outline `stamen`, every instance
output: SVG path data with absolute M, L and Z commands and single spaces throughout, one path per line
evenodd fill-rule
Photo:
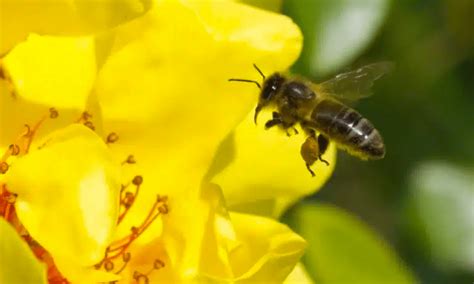
M 57 268 L 51 255 L 37 242 L 31 237 L 26 229 L 19 220 L 14 206 L 16 201 L 17 195 L 8 191 L 6 186 L 4 183 L 0 188 L 0 215 L 14 227 L 17 232 L 25 241 L 29 246 L 32 251 L 39 260 L 46 264 L 47 270 L 48 283 L 66 284 L 70 283 L 61 274 Z
M 83 112 L 82 112 L 80 117 L 76 120 L 76 123 L 84 123 L 88 121 L 92 118 L 92 116 L 89 112 L 85 111 Z
M 120 273 L 124 270 L 131 258 L 131 254 L 129 252 L 125 252 L 127 253 L 124 253 L 122 259 L 123 263 L 122 267 L 115 272 L 115 274 L 119 274 Z
M 8 163 L 3 161 L 3 162 L 0 163 L 0 174 L 4 174 L 8 171 L 9 167 Z
M 138 175 L 133 178 L 132 183 L 132 184 L 136 186 L 134 192 L 126 191 L 129 185 L 122 185 L 120 196 L 120 203 L 124 208 L 117 221 L 117 224 L 120 224 L 122 222 L 129 210 L 133 204 L 139 192 L 140 186 L 141 185 L 143 181 L 143 177 Z
M 129 155 L 126 160 L 125 159 L 122 163 L 122 165 L 127 164 L 135 164 L 136 162 L 135 157 L 133 155 Z
M 138 283 L 149 283 L 149 279 L 148 277 L 153 271 L 158 270 L 164 267 L 165 267 L 165 263 L 159 259 L 155 259 L 153 266 L 149 271 L 145 273 L 141 273 L 137 271 L 134 271 L 133 277 L 137 282 Z
M 95 127 L 91 121 L 87 121 L 83 123 L 83 125 L 89 128 L 94 131 L 95 131 Z
M 149 283 L 149 279 L 147 275 L 140 273 L 136 271 L 135 270 L 133 277 L 136 281 L 139 284 L 147 284 Z
M 9 146 L 9 150 L 11 155 L 13 156 L 17 156 L 20 152 L 20 147 L 16 144 L 12 144 L 10 145 Z
M 140 186 L 143 182 L 143 177 L 139 175 L 138 175 L 134 177 L 132 181 L 133 184 L 137 186 Z
M 90 112 L 85 111 L 82 113 L 82 117 L 84 120 L 88 120 L 91 119 L 93 117 L 92 114 L 88 113 Z
M 107 144 L 111 144 L 116 142 L 117 140 L 118 142 L 119 137 L 115 132 L 111 132 L 107 137 L 106 142 Z
M 54 119 L 58 117 L 59 115 L 58 111 L 54 108 L 50 108 L 49 110 L 50 112 L 50 116 L 48 116 L 52 119 Z
M 129 252 L 126 251 L 132 243 L 149 227 L 158 216 L 169 213 L 169 210 L 167 204 L 167 196 L 158 196 L 152 208 L 140 226 L 136 227 L 131 227 L 129 235 L 113 242 L 107 249 L 104 257 L 102 261 L 96 265 L 96 269 L 100 269 L 103 265 L 106 270 L 108 269 L 104 266 L 108 263 L 113 261 L 122 255 L 122 257 L 124 263 L 128 262 L 131 257 Z M 119 216 L 118 223 L 120 223 L 123 219 L 132 205 L 137 196 L 139 188 L 143 181 L 143 176 L 135 176 L 131 183 L 136 186 L 135 193 L 127 191 L 128 185 L 122 186 L 120 203 L 124 210 Z M 165 266 L 164 261 L 157 260 L 154 264 L 153 269 L 159 269 Z M 140 274 L 137 279 L 139 278 L 145 280 L 142 276 L 148 274 Z M 122 271 L 123 267 L 117 271 Z
M 35 240 L 28 234 L 23 237 L 24 239 L 30 247 L 33 252 L 38 259 L 46 264 L 47 266 L 48 283 L 61 284 L 70 284 L 70 282 L 61 274 L 57 268 L 51 255 Z
M 165 267 L 165 263 L 159 259 L 156 259 L 154 263 L 154 269 L 157 270 L 161 269 L 161 268 Z
M 92 130 L 95 131 L 95 127 L 92 121 L 89 120 L 92 118 L 92 114 L 86 111 L 85 111 L 83 112 L 82 112 L 79 118 L 74 122 L 79 123 L 80 123 Z
M 47 267 L 48 283 L 63 284 L 71 283 L 65 278 L 64 278 L 57 268 L 51 255 L 39 244 L 31 237 L 26 229 L 18 218 L 16 213 L 15 206 L 17 195 L 10 192 L 5 184 L 0 184 L 0 215 L 14 227 L 19 235 L 26 241 L 37 258 L 41 261 L 45 263 Z M 50 108 L 48 114 L 43 116 L 40 120 L 33 125 L 25 124 L 25 132 L 18 137 L 14 143 L 10 144 L 7 150 L 0 157 L 0 173 L 3 174 L 7 172 L 10 166 L 7 160 L 12 156 L 27 155 L 37 132 L 47 119 L 54 119 L 59 116 L 59 112 L 54 108 Z M 111 259 L 107 261 L 107 258 L 104 262 L 104 269 L 114 270 L 115 265 Z M 128 262 L 131 256 L 123 254 L 124 261 Z M 125 266 L 122 266 L 119 271 L 123 270 Z
M 15 216 L 14 204 L 16 200 L 17 196 L 17 194 L 9 192 L 7 189 L 5 184 L 3 184 L 1 189 L 0 196 L 0 216 L 3 216 L 5 220 L 9 221 L 13 221 L 15 218 L 14 214 Z
M 108 272 L 112 271 L 114 269 L 114 265 L 112 261 L 108 260 L 107 259 L 104 263 L 104 269 Z
M 5 162 L 11 156 L 16 156 L 22 154 L 27 154 L 29 151 L 31 145 L 37 132 L 48 117 L 54 119 L 59 116 L 59 112 L 54 108 L 49 108 L 49 115 L 44 116 L 32 127 L 28 124 L 24 124 L 26 131 L 18 137 L 14 143 L 10 145 L 7 152 L 5 153 L 0 161 Z

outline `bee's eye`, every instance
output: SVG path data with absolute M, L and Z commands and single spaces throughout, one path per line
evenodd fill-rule
M 274 74 L 266 80 L 263 89 L 261 93 L 261 99 L 266 100 L 271 100 L 272 98 L 277 92 L 280 88 L 284 80 L 279 74 Z

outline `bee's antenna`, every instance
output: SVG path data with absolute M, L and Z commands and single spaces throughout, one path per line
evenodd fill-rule
M 266 79 L 266 78 L 262 71 L 258 68 L 256 64 L 253 64 L 254 68 L 258 71 L 264 80 Z
M 239 79 L 231 78 L 233 79 L 228 79 L 228 81 L 243 82 L 255 83 L 260 90 L 261 88 L 261 86 L 257 81 L 244 79 Z

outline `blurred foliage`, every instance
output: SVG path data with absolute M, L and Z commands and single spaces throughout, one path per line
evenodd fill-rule
M 474 199 L 466 188 L 474 189 L 472 178 L 474 166 L 474 36 L 474 0 L 399 0 L 390 2 L 373 0 L 336 1 L 328 0 L 284 0 L 283 11 L 291 16 L 301 27 L 305 36 L 304 52 L 293 71 L 320 82 L 340 72 L 377 61 L 390 60 L 396 64 L 396 70 L 375 83 L 374 96 L 357 104 L 357 109 L 375 124 L 383 135 L 388 153 L 383 161 L 363 162 L 340 151 L 337 168 L 329 183 L 311 199 L 329 202 L 358 216 L 390 244 L 422 283 L 444 284 L 453 283 L 471 283 L 474 279 L 473 265 L 474 251 L 472 243 Z M 314 226 L 319 218 L 317 210 L 313 213 L 314 224 L 308 221 L 306 227 Z M 303 212 L 297 207 L 291 215 Z M 318 254 L 316 250 L 310 250 L 309 254 Z M 306 259 L 322 257 L 309 255 Z M 301 227 L 289 221 L 292 226 Z M 303 217 L 311 220 L 311 215 Z
M 249 5 L 250 5 L 271 11 L 278 12 L 280 11 L 282 6 L 283 0 L 239 0 L 241 1 Z
M 305 36 L 304 48 L 300 59 L 296 66 L 300 71 L 313 76 L 321 76 L 338 70 L 359 54 L 372 40 L 379 29 L 388 10 L 389 0 L 378 0 L 374 1 L 360 0 L 316 0 L 310 1 L 288 0 L 284 2 L 285 12 L 294 19 L 301 28 Z
M 364 224 L 349 214 L 333 206 L 323 205 L 314 202 L 310 204 L 304 204 L 294 211 L 290 217 L 292 225 L 308 242 L 308 248 L 304 258 L 304 262 L 309 273 L 317 283 L 391 283 L 395 284 L 410 283 L 415 283 L 415 279 L 400 261 L 383 240 L 382 240 Z
M 417 245 L 430 251 L 433 264 L 443 270 L 460 271 L 464 270 L 474 272 L 474 170 L 457 167 L 445 162 L 425 162 L 413 170 L 409 185 L 411 192 L 408 201 L 407 212 L 411 228 L 420 228 L 424 233 L 420 235 L 412 234 L 412 239 Z M 407 228 L 409 232 L 414 232 Z

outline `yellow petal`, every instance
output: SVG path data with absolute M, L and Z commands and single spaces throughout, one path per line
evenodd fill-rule
M 301 237 L 294 233 L 286 226 L 268 218 L 236 213 L 228 214 L 224 206 L 224 201 L 219 187 L 211 185 L 205 185 L 202 189 L 202 193 L 199 199 L 178 207 L 170 205 L 170 213 L 164 217 L 164 231 L 161 237 L 146 245 L 133 247 L 131 252 L 132 256 L 125 275 L 124 279 L 131 279 L 134 271 L 144 272 L 149 270 L 157 258 L 165 263 L 165 267 L 150 274 L 150 283 L 206 283 L 264 283 L 281 283 L 287 276 L 302 256 L 306 243 Z
M 123 124 L 127 120 L 157 129 L 148 133 L 149 138 L 167 147 L 193 139 L 196 149 L 213 147 L 252 107 L 256 101 L 258 90 L 254 87 L 237 85 L 227 82 L 229 78 L 237 76 L 252 77 L 259 76 L 251 66 L 254 61 L 269 71 L 286 69 L 296 58 L 301 48 L 301 35 L 298 28 L 287 18 L 230 2 L 209 2 L 203 1 L 187 5 L 171 1 L 160 1 L 155 8 L 143 18 L 121 29 L 117 36 L 117 42 L 124 41 L 130 35 L 140 34 L 137 39 L 118 51 L 105 65 L 99 77 L 97 89 L 105 120 Z
M 78 267 L 91 266 L 100 261 L 104 255 L 105 249 L 110 242 L 116 224 L 118 211 L 118 200 L 120 187 L 119 178 L 119 164 L 112 159 L 107 148 L 103 142 L 94 132 L 82 125 L 74 124 L 64 129 L 58 130 L 45 139 L 45 147 L 35 150 L 15 161 L 7 173 L 6 182 L 8 189 L 18 195 L 16 203 L 16 211 L 22 223 L 33 237 L 51 254 L 55 260 L 63 260 L 63 263 L 57 263 L 59 268 L 69 266 L 68 270 Z M 74 275 L 64 275 L 69 278 Z
M 245 283 L 265 282 L 266 283 L 281 283 L 293 269 L 303 255 L 306 244 L 305 240 L 288 228 L 287 226 L 268 218 L 245 214 L 237 213 L 231 213 L 230 216 L 241 245 L 233 250 L 230 257 L 232 266 L 234 273 L 237 277 L 238 282 Z
M 151 6 L 151 0 L 122 0 L 118 1 L 112 0 L 63 0 L 43 1 L 21 0 L 1 0 L 0 5 L 1 16 L 0 19 L 0 54 L 5 53 L 16 44 L 25 39 L 28 34 L 32 32 L 41 34 L 62 35 L 76 35 L 97 32 L 110 28 L 141 15 L 147 11 Z
M 305 267 L 304 266 L 301 262 L 299 262 L 288 276 L 283 283 L 286 284 L 314 284 L 314 283 L 311 278 L 306 271 Z
M 217 155 L 213 172 L 214 176 L 213 181 L 221 186 L 229 206 L 240 211 L 249 212 L 278 217 L 287 207 L 302 197 L 313 193 L 321 188 L 331 175 L 335 165 L 336 157 L 336 150 L 333 143 L 322 157 L 329 162 L 329 166 L 317 161 L 312 167 L 317 177 L 312 177 L 305 167 L 305 163 L 300 154 L 300 148 L 306 138 L 303 131 L 299 130 L 300 134 L 289 137 L 282 131 L 275 128 L 266 131 L 260 123 L 257 127 L 253 121 L 253 111 L 247 117 L 236 129 L 232 135 L 225 141 Z M 266 121 L 270 113 L 265 113 L 260 121 Z M 230 161 L 227 157 L 233 157 Z
M 38 284 L 47 283 L 45 266 L 38 261 L 26 243 L 21 239 L 16 231 L 2 218 L 0 218 L 0 283 L 36 283 Z
M 59 111 L 59 118 L 43 123 L 36 134 L 36 138 L 40 138 L 54 130 L 64 127 L 76 120 L 85 107 L 95 78 L 96 70 L 94 44 L 92 38 L 64 38 L 45 36 L 31 35 L 27 41 L 20 44 L 0 62 L 3 72 L 8 75 L 7 80 L 0 80 L 0 150 L 2 154 L 7 146 L 15 142 L 16 138 L 25 131 L 25 124 L 32 126 L 49 114 L 49 108 L 54 107 Z
M 14 48 L 3 60 L 3 66 L 11 77 L 14 84 L 17 98 L 36 104 L 60 108 L 84 109 L 95 78 L 96 70 L 94 39 L 88 37 L 78 38 L 71 38 L 31 35 L 27 41 Z
M 101 106 L 105 130 L 117 132 L 121 139 L 111 147 L 118 158 L 123 159 L 132 154 L 136 157 L 137 165 L 124 167 L 129 177 L 139 173 L 144 176 L 144 184 L 139 196 L 123 226 L 126 230 L 141 221 L 154 200 L 157 193 L 170 195 L 170 202 L 182 206 L 180 201 L 195 200 L 199 196 L 200 184 L 211 162 L 218 144 L 255 104 L 258 96 L 258 89 L 244 84 L 234 84 L 227 81 L 231 77 L 239 76 L 261 80 L 251 64 L 255 62 L 268 72 L 287 69 L 297 57 L 300 51 L 302 38 L 299 29 L 289 18 L 229 1 L 158 1 L 154 8 L 144 16 L 117 29 L 115 50 L 99 74 L 96 91 Z
M 214 203 L 210 212 L 203 241 L 200 270 L 201 277 L 218 282 L 253 283 L 264 281 L 268 283 L 281 283 L 291 271 L 303 254 L 306 243 L 301 237 L 294 233 L 286 226 L 271 219 L 257 216 L 237 213 L 228 214 L 215 206 L 219 204 L 223 205 L 222 195 Z M 214 190 L 220 188 L 213 186 Z
M 156 260 L 162 261 L 165 267 L 150 274 L 150 283 L 172 283 L 198 281 L 202 275 L 209 271 L 210 267 L 217 268 L 220 275 L 224 274 L 228 279 L 231 275 L 228 253 L 232 247 L 232 239 L 234 238 L 232 225 L 228 223 L 229 217 L 225 209 L 220 189 L 214 185 L 204 185 L 200 194 L 196 194 L 198 190 L 189 186 L 189 194 L 183 192 L 183 196 L 176 195 L 168 197 L 169 213 L 163 216 L 163 231 L 159 235 L 155 235 L 153 240 L 147 243 L 136 242 L 130 247 L 131 260 L 122 274 L 124 283 L 132 282 L 134 271 L 144 273 L 150 270 Z
M 203 136 L 202 131 L 213 135 L 216 128 L 225 129 L 240 120 L 256 101 L 258 90 L 254 87 L 237 85 L 227 82 L 229 78 L 237 76 L 255 77 L 260 80 L 252 67 L 253 62 L 260 64 L 268 71 L 286 69 L 297 57 L 301 48 L 301 35 L 298 28 L 287 18 L 231 2 L 216 2 L 198 1 L 194 3 L 169 1 L 159 1 L 155 8 L 144 17 L 120 29 L 117 35 L 117 42 L 128 42 L 131 37 L 135 39 L 112 56 L 101 72 L 98 83 L 99 100 L 104 109 L 104 118 L 117 121 L 125 120 L 143 123 L 162 123 L 154 126 L 166 131 L 166 136 L 174 136 L 177 131 L 182 142 L 182 132 Z M 156 133 L 156 137 L 162 137 L 161 133 Z

